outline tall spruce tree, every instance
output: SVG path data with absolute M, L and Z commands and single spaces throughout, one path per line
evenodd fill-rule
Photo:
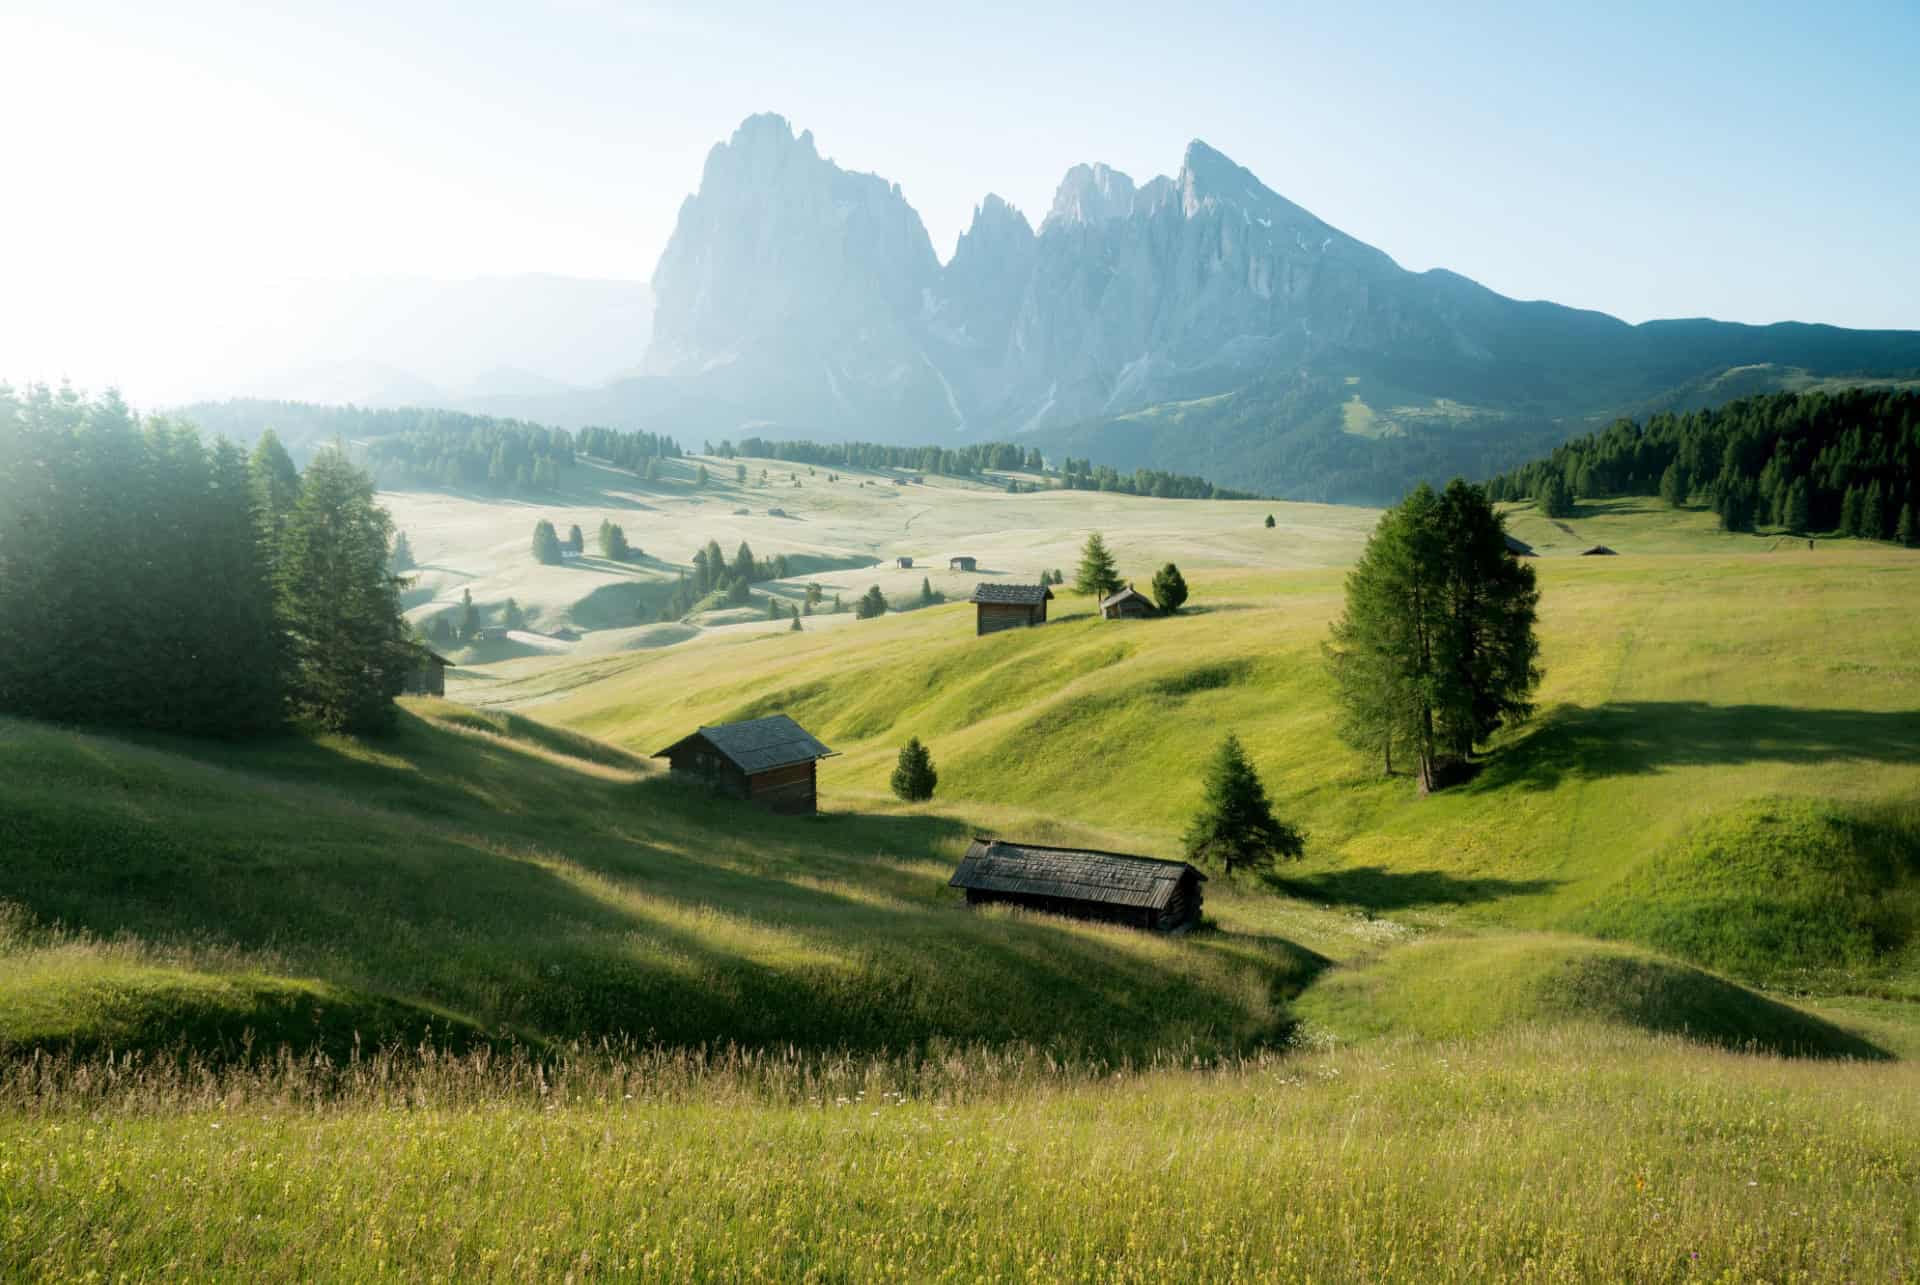
M 1670 506 L 1676 508 L 1682 507 L 1687 500 L 1690 488 L 1690 481 L 1684 467 L 1677 460 L 1667 466 L 1661 476 L 1659 484 L 1659 495 Z
M 1543 478 L 1536 491 L 1535 498 L 1540 512 L 1547 517 L 1560 518 L 1571 516 L 1574 511 L 1574 496 L 1563 475 L 1557 470 Z
M 320 451 L 302 477 L 299 498 L 287 520 L 274 573 L 278 614 L 288 642 L 288 696 L 295 712 L 325 728 L 358 733 L 380 732 L 393 725 L 394 702 L 414 661 L 400 611 L 397 582 L 385 568 L 391 525 L 388 514 L 375 503 L 372 478 L 354 467 L 339 448 Z
M 458 634 L 462 642 L 470 643 L 475 640 L 480 628 L 480 614 L 473 601 L 470 589 L 463 589 L 462 602 L 459 619 Z
M 297 500 L 301 484 L 300 475 L 290 456 L 272 429 L 268 428 L 262 433 L 250 457 L 250 467 L 258 510 L 266 527 L 269 546 L 274 544 Z
M 1304 838 L 1296 828 L 1276 818 L 1263 785 L 1235 735 L 1228 733 L 1205 768 L 1203 801 L 1182 838 L 1187 857 L 1197 863 L 1219 862 L 1229 875 L 1238 869 L 1271 866 L 1277 858 L 1295 859 L 1304 854 Z
M 1902 506 L 1896 525 L 1895 539 L 1898 544 L 1911 548 L 1920 542 L 1920 528 L 1916 528 L 1915 511 L 1911 503 Z
M 395 574 L 402 574 L 415 568 L 416 562 L 407 536 L 404 531 L 397 531 L 389 559 L 389 567 Z
M 584 552 L 585 539 L 581 527 L 577 524 L 573 524 L 570 528 L 566 543 L 569 550 L 577 555 Z
M 858 619 L 871 619 L 885 614 L 888 609 L 888 601 L 877 584 L 872 586 L 861 598 L 856 607 L 856 614 Z M 839 598 L 836 597 L 836 611 Z
M 1531 714 L 1530 694 L 1540 679 L 1534 630 L 1538 599 L 1533 570 L 1507 551 L 1503 524 L 1482 491 L 1456 479 L 1441 496 L 1423 484 L 1383 517 L 1347 581 L 1346 610 L 1334 626 L 1326 653 L 1341 711 L 1339 730 L 1348 743 L 1390 761 L 1393 749 L 1404 746 L 1415 754 L 1422 790 L 1437 788 L 1443 758 L 1464 758 L 1503 725 Z
M 1780 516 L 1781 524 L 1794 534 L 1806 534 L 1811 528 L 1811 514 L 1809 490 L 1807 480 L 1803 477 L 1794 479 L 1788 489 L 1784 509 Z
M 1092 532 L 1084 543 L 1074 585 L 1077 592 L 1103 598 L 1117 591 L 1121 585 L 1113 557 L 1099 532 Z

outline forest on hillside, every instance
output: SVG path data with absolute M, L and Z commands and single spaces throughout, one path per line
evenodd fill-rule
M 392 722 L 392 698 L 421 659 L 399 610 L 399 580 L 388 571 L 391 523 L 374 499 L 373 481 L 339 450 L 322 449 L 301 473 L 270 430 L 249 454 L 224 437 L 205 444 L 191 424 L 164 416 L 139 417 L 113 391 L 94 399 L 36 384 L 20 394 L 0 382 L 0 712 L 64 721 L 220 736 L 266 733 L 290 718 L 337 730 L 378 731 Z
M 1657 495 L 1676 507 L 1703 498 L 1729 531 L 1776 527 L 1799 533 L 1821 532 L 1914 545 L 1920 541 L 1920 392 L 1856 389 L 1836 393 L 1779 393 L 1736 400 L 1716 409 L 1652 415 L 1643 422 L 1622 419 L 1603 430 L 1564 444 L 1544 457 L 1493 478 L 1488 489 L 1495 500 L 1535 499 L 1549 516 L 1566 516 L 1577 499 Z

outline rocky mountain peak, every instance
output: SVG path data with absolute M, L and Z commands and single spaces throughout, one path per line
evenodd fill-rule
M 1043 226 L 1062 225 L 1097 224 L 1131 215 L 1134 205 L 1137 187 L 1129 176 L 1102 163 L 1076 165 L 1067 172 L 1057 190 L 1051 210 Z

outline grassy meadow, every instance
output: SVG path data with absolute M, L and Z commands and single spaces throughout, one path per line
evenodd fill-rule
M 438 598 L 517 596 L 541 627 L 586 627 L 578 644 L 464 654 L 445 701 L 409 700 L 393 738 L 298 737 L 237 746 L 0 724 L 0 1278 L 439 1279 L 1909 1279 L 1920 1267 L 1920 714 L 1920 556 L 1878 545 L 1719 534 L 1710 515 L 1617 501 L 1554 524 L 1521 507 L 1511 527 L 1540 551 L 1544 680 L 1536 717 L 1492 745 L 1473 780 L 1429 799 L 1335 743 L 1319 650 L 1370 511 L 1005 492 L 964 482 L 830 484 L 798 468 L 803 486 L 735 496 L 630 492 L 629 541 L 677 561 L 708 538 L 821 561 L 768 593 L 919 591 L 892 557 L 940 555 L 934 586 L 965 596 L 944 555 L 971 552 L 989 577 L 1071 566 L 1085 530 L 1103 529 L 1131 579 L 1178 560 L 1194 594 L 1179 618 L 1111 623 L 1066 591 L 1045 628 L 976 639 L 967 604 L 776 627 L 711 617 L 680 626 L 591 625 L 596 607 L 677 567 L 537 567 L 526 547 L 535 517 L 597 528 L 607 488 L 547 508 L 430 494 L 388 496 Z M 1308 857 L 1271 875 L 1210 879 L 1205 930 L 1177 939 L 1011 911 L 968 912 L 944 882 L 976 832 L 1175 856 L 1206 753 L 1237 730 L 1283 815 L 1307 830 Z M 678 788 L 646 757 L 695 725 L 787 711 L 842 753 L 821 765 L 822 817 L 777 820 Z M 932 803 L 899 804 L 885 780 L 908 735 L 930 744 L 941 775 Z

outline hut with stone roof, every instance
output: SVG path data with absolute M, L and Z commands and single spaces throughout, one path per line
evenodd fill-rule
M 699 782 L 727 796 L 741 799 L 782 815 L 811 815 L 817 811 L 817 761 L 836 754 L 784 714 L 702 728 L 652 756 L 668 759 L 673 777 Z
M 976 605 L 976 635 L 981 636 L 1011 628 L 1026 627 L 1045 623 L 1047 616 L 1047 603 L 1053 599 L 1050 588 L 1043 584 L 1014 584 L 982 582 L 975 586 L 969 600 Z
M 948 884 L 964 890 L 969 905 L 1004 903 L 1075 917 L 1116 923 L 1153 931 L 1171 932 L 1198 925 L 1201 916 L 1205 875 L 1186 862 L 1083 849 L 1071 849 L 975 837 Z

